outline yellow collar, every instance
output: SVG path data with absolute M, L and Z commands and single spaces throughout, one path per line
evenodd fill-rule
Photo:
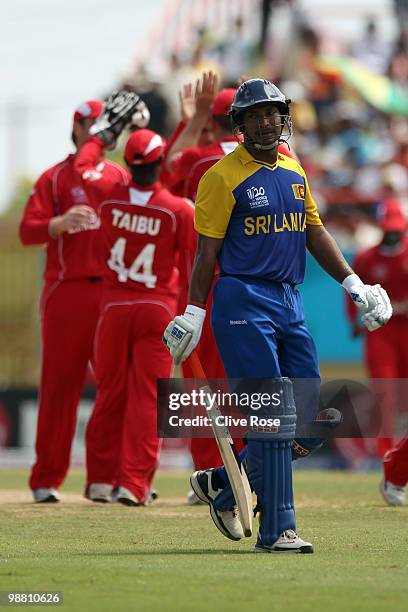
M 274 164 L 270 164 L 266 162 L 261 161 L 254 158 L 245 147 L 242 143 L 236 148 L 236 152 L 242 164 L 246 165 L 250 163 L 256 163 L 264 166 L 272 170 L 276 168 L 278 164 L 278 159 Z M 279 160 L 279 153 L 278 158 Z

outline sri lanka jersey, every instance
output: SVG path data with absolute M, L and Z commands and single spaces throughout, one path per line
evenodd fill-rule
M 306 225 L 322 225 L 315 203 L 310 193 L 305 173 L 297 161 L 279 153 L 274 166 L 255 160 L 244 146 L 240 145 L 208 170 L 199 183 L 195 211 L 195 227 L 198 233 L 208 237 L 224 239 L 219 256 L 221 274 L 243 275 L 294 284 L 301 284 L 304 278 L 306 255 Z

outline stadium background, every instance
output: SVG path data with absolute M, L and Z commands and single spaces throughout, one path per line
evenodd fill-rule
M 40 59 L 51 55 L 51 47 L 43 43 L 34 74 L 21 47 L 6 71 L 10 85 L 0 105 L 2 183 L 0 229 L 0 466 L 27 465 L 32 460 L 40 350 L 37 305 L 41 283 L 42 249 L 21 248 L 16 233 L 21 212 L 34 178 L 47 166 L 66 155 L 72 110 L 83 98 L 106 95 L 114 86 L 134 87 L 146 100 L 152 112 L 152 127 L 168 137 L 177 120 L 177 89 L 186 81 L 200 75 L 203 69 L 216 68 L 228 83 L 243 74 L 263 76 L 279 82 L 285 93 L 295 101 L 292 107 L 295 135 L 291 143 L 302 161 L 323 218 L 349 259 L 359 249 L 379 240 L 378 212 L 386 197 L 398 197 L 407 212 L 408 196 L 408 90 L 407 27 L 396 13 L 405 2 L 378 0 L 369 2 L 333 1 L 329 5 L 322 0 L 270 2 L 271 15 L 262 41 L 262 0 L 167 1 L 146 3 L 120 0 L 113 10 L 107 2 L 74 1 L 67 16 L 76 50 L 69 59 L 68 39 L 61 41 L 58 66 Z M 364 373 L 361 357 L 361 341 L 351 339 L 341 287 L 319 271 L 316 263 L 309 257 L 303 293 L 309 327 L 317 343 L 324 377 L 355 377 Z M 28 9 L 15 43 L 24 38 L 29 47 L 29 30 L 37 39 L 48 30 L 51 44 L 58 33 L 53 26 L 66 18 L 46 0 L 37 3 L 37 11 L 30 12 L 29 3 L 20 0 L 1 9 L 10 8 L 8 36 L 2 36 L 3 46 L 12 38 L 12 27 L 17 27 L 19 12 Z M 332 447 L 320 457 L 326 466 L 367 468 L 374 465 L 369 456 L 359 462 Z M 93 390 L 84 392 L 74 450 L 74 463 L 82 462 L 84 426 L 92 406 Z M 94 71 L 82 70 L 86 41 L 91 35 L 96 16 L 104 15 L 102 27 L 107 39 L 86 52 L 93 54 Z M 162 466 L 186 467 L 189 454 L 175 443 L 166 443 L 162 456 Z M 109 39 L 109 19 L 119 16 L 125 32 L 115 28 L 114 37 Z M 366 27 L 370 18 L 377 27 L 369 40 Z M 2 19 L 5 35 L 8 21 Z M 51 71 L 53 79 L 44 78 Z

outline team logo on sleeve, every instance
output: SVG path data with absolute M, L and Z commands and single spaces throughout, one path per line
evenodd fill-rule
M 292 184 L 292 188 L 294 195 L 295 199 L 302 200 L 306 199 L 305 198 L 305 186 L 302 184 Z

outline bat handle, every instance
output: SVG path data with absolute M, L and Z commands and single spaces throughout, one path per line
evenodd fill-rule
M 203 368 L 199 357 L 195 349 L 191 354 L 189 358 L 190 365 L 194 376 L 196 378 L 206 379 L 206 376 Z

